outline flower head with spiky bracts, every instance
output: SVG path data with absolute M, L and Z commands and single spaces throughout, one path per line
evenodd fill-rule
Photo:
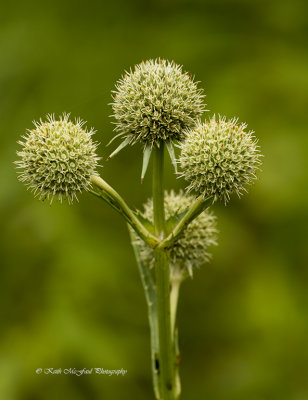
M 78 193 L 89 188 L 90 184 L 90 176 L 94 174 L 99 159 L 96 154 L 97 144 L 92 141 L 93 130 L 87 131 L 84 127 L 84 122 L 78 119 L 74 123 L 69 120 L 69 115 L 65 114 L 56 121 L 52 115 L 47 116 L 47 121 L 34 122 L 35 128 L 28 131 L 26 135 L 22 138 L 25 140 L 18 143 L 22 145 L 22 150 L 16 153 L 21 159 L 15 162 L 22 171 L 19 175 L 19 179 L 23 182 L 42 200 L 47 198 L 52 200 L 56 195 L 61 201 L 66 198 L 71 203 Z
M 198 267 L 209 261 L 211 256 L 207 248 L 212 245 L 216 245 L 217 234 L 216 223 L 216 218 L 210 211 L 206 210 L 190 223 L 185 229 L 181 236 L 174 245 L 171 250 L 171 275 L 184 278 L 188 275 L 192 276 L 193 267 Z M 194 196 L 186 194 L 181 191 L 177 194 L 172 191 L 165 193 L 165 214 L 167 223 L 178 216 L 190 207 L 195 200 Z M 142 260 L 150 265 L 153 260 L 153 250 L 149 247 L 140 239 L 136 238 L 137 243 L 140 247 L 140 252 Z M 153 202 L 150 198 L 144 205 L 144 210 L 141 214 L 145 218 L 152 222 L 153 220 Z
M 117 90 L 113 92 L 113 116 L 115 120 L 115 130 L 119 132 L 119 136 L 123 136 L 124 140 L 118 148 L 112 153 L 110 158 L 128 144 L 139 142 L 144 143 L 144 148 L 147 152 L 144 163 L 148 161 L 153 145 L 159 146 L 161 142 L 167 143 L 169 152 L 172 158 L 172 142 L 184 140 L 186 130 L 194 126 L 196 121 L 204 111 L 204 106 L 202 90 L 197 88 L 197 84 L 187 73 L 182 71 L 182 67 L 172 62 L 158 59 L 143 62 L 135 66 L 135 70 L 125 74 L 116 86 Z
M 217 120 L 214 115 L 210 120 L 203 123 L 199 122 L 194 128 L 188 131 L 185 141 L 181 145 L 181 151 L 179 162 L 183 171 L 181 175 L 185 180 L 189 182 L 188 191 L 193 191 L 204 196 L 204 198 L 213 198 L 214 201 L 218 200 L 222 200 L 226 203 L 230 200 L 230 196 L 234 191 L 239 197 L 245 189 L 245 186 L 252 183 L 256 177 L 255 172 L 260 167 L 261 161 L 261 156 L 257 142 L 251 131 L 246 131 L 247 125 L 243 123 L 239 124 L 237 119 L 228 120 L 224 117 Z

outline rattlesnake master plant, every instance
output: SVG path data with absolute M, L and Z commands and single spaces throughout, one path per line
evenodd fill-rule
M 65 198 L 70 202 L 84 189 L 102 199 L 123 216 L 130 228 L 131 240 L 140 274 L 148 307 L 151 338 L 151 358 L 154 392 L 157 400 L 178 400 L 180 395 L 178 331 L 176 325 L 176 314 L 180 285 L 187 276 L 192 275 L 192 269 L 209 261 L 208 247 L 216 244 L 216 219 L 209 208 L 217 200 L 228 201 L 233 191 L 239 195 L 255 178 L 255 174 L 260 165 L 261 156 L 256 140 L 245 124 L 238 124 L 236 119 L 214 118 L 204 122 L 199 121 L 204 109 L 202 92 L 192 78 L 173 62 L 158 59 L 143 62 L 119 81 L 113 96 L 113 113 L 116 123 L 116 129 L 124 140 L 109 158 L 116 154 L 126 145 L 138 142 L 143 144 L 143 158 L 142 179 L 145 173 L 153 152 L 153 182 L 152 199 L 145 204 L 142 212 L 134 212 L 116 191 L 100 177 L 96 170 L 99 158 L 96 154 L 97 144 L 92 141 L 93 130 L 86 130 L 80 119 L 73 122 L 65 114 L 57 120 L 52 116 L 35 124 L 35 128 L 30 130 L 21 142 L 22 148 L 18 153 L 19 159 L 16 163 L 21 170 L 18 177 L 41 199 Z M 172 191 L 165 192 L 163 183 L 165 146 L 169 152 L 174 165 L 179 164 L 183 170 L 180 174 L 188 183 L 187 191 L 176 194 Z M 175 159 L 173 142 L 179 142 L 181 150 L 179 160 Z
M 252 183 L 256 178 L 255 174 L 261 163 L 261 156 L 256 140 L 251 131 L 246 131 L 247 125 L 243 123 L 238 124 L 237 119 L 226 120 L 225 116 L 217 120 L 214 115 L 210 120 L 203 123 L 199 122 L 194 128 L 186 132 L 186 136 L 185 140 L 181 145 L 181 153 L 179 161 L 182 168 L 182 175 L 185 180 L 189 182 L 187 189 L 201 194 L 206 198 L 213 198 L 214 201 L 219 200 L 223 200 L 226 204 L 229 200 L 230 196 L 234 191 L 239 196 L 246 190 L 245 186 Z
M 217 237 L 216 218 L 212 212 L 206 210 L 190 223 L 171 249 L 170 260 L 170 270 L 171 276 L 176 276 L 180 279 L 185 279 L 188 275 L 193 276 L 193 268 L 197 268 L 210 261 L 211 255 L 208 251 L 208 248 L 213 245 L 217 245 Z M 176 220 L 183 212 L 189 208 L 194 201 L 194 197 L 181 191 L 177 194 L 172 190 L 169 192 L 165 192 L 165 217 L 168 225 L 172 225 L 172 220 Z M 140 253 L 142 261 L 149 265 L 154 266 L 153 249 L 137 236 L 136 243 L 140 248 Z M 153 212 L 153 199 L 149 199 L 144 205 L 141 213 L 142 217 L 152 222 L 154 217 Z
M 89 189 L 90 183 L 90 177 L 95 171 L 99 159 L 96 154 L 96 150 L 97 144 L 92 141 L 93 130 L 87 131 L 84 127 L 84 122 L 79 119 L 74 122 L 69 121 L 69 115 L 64 114 L 56 121 L 53 115 L 49 115 L 46 121 L 34 122 L 35 128 L 28 131 L 27 135 L 23 137 L 25 140 L 18 143 L 22 145 L 22 150 L 16 153 L 21 159 L 15 162 L 22 170 L 18 178 L 27 185 L 39 198 L 43 200 L 47 198 L 52 200 L 56 195 L 61 201 L 65 197 L 70 203 L 83 190 Z

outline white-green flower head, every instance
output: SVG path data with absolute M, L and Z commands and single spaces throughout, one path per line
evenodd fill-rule
M 19 179 L 23 182 L 42 200 L 47 198 L 51 200 L 56 196 L 61 200 L 66 199 L 71 203 L 75 197 L 77 200 L 77 193 L 88 189 L 90 185 L 90 176 L 94 174 L 99 159 L 96 154 L 97 144 L 92 141 L 93 130 L 87 131 L 84 127 L 84 122 L 78 119 L 74 122 L 69 121 L 69 115 L 65 114 L 56 121 L 52 115 L 47 116 L 47 121 L 34 122 L 35 128 L 28 131 L 23 138 L 25 140 L 18 143 L 22 145 L 22 150 L 16 153 L 21 159 L 15 162 L 22 171 L 19 175 Z
M 257 142 L 251 131 L 246 131 L 247 125 L 243 123 L 238 124 L 237 119 L 228 120 L 220 117 L 217 121 L 214 115 L 210 120 L 203 123 L 199 122 L 194 129 L 189 130 L 185 140 L 181 145 L 181 151 L 179 162 L 183 171 L 181 175 L 185 180 L 189 182 L 188 191 L 193 191 L 204 196 L 204 198 L 213 198 L 214 201 L 219 200 L 223 200 L 226 204 L 229 200 L 231 194 L 235 192 L 239 196 L 246 190 L 245 186 L 252 183 L 257 178 L 255 174 L 261 163 L 261 156 Z
M 166 60 L 157 59 L 147 61 L 135 66 L 135 70 L 125 74 L 116 86 L 117 90 L 113 92 L 113 115 L 115 119 L 116 130 L 132 144 L 139 141 L 147 145 L 158 145 L 163 142 L 184 140 L 184 131 L 193 126 L 204 110 L 204 105 L 202 92 L 188 73 L 182 71 L 182 67 Z
M 199 267 L 209 261 L 211 256 L 208 250 L 209 246 L 216 245 L 217 234 L 216 223 L 216 217 L 210 211 L 206 210 L 202 213 L 188 225 L 171 250 L 171 271 L 172 275 L 180 275 L 184 277 L 188 275 L 192 276 L 193 267 Z M 188 209 L 195 200 L 194 196 L 186 194 L 181 191 L 177 194 L 172 191 L 165 193 L 165 213 L 167 225 L 175 218 Z M 141 256 L 144 261 L 150 263 L 153 258 L 153 250 L 147 246 L 140 238 L 138 243 L 141 247 Z M 153 202 L 151 198 L 144 205 L 143 217 L 153 222 Z

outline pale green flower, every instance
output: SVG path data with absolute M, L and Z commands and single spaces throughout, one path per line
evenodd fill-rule
M 140 141 L 146 144 L 157 144 L 161 141 L 183 140 L 184 136 L 184 130 L 193 126 L 197 118 L 201 116 L 204 110 L 203 96 L 201 91 L 188 73 L 182 71 L 182 67 L 166 60 L 157 59 L 144 62 L 135 66 L 134 72 L 126 73 L 116 86 L 117 90 L 113 94 L 114 101 L 112 105 L 115 120 L 116 130 L 125 137 L 129 137 L 132 143 Z
M 194 267 L 199 267 L 209 261 L 211 256 L 207 249 L 212 245 L 216 245 L 217 234 L 216 223 L 216 218 L 211 211 L 206 210 L 196 218 L 186 227 L 181 236 L 174 245 L 171 250 L 171 275 L 184 276 L 191 275 Z M 189 208 L 195 200 L 194 196 L 186 194 L 181 191 L 177 194 L 172 191 L 165 193 L 165 215 L 167 222 L 167 226 L 172 223 L 172 219 L 178 216 Z M 142 260 L 150 265 L 153 263 L 153 250 L 149 247 L 140 239 L 136 238 L 140 251 Z M 140 215 L 153 223 L 153 202 L 150 198 L 144 205 L 144 209 Z
M 22 150 L 16 153 L 21 159 L 15 162 L 22 171 L 19 175 L 19 179 L 23 182 L 42 200 L 47 198 L 51 200 L 56 196 L 61 200 L 65 198 L 71 203 L 78 193 L 89 188 L 90 184 L 90 176 L 94 174 L 97 166 L 98 158 L 96 154 L 96 150 L 97 144 L 92 141 L 93 130 L 88 131 L 83 128 L 84 122 L 76 119 L 75 124 L 69 120 L 69 115 L 64 114 L 56 121 L 52 115 L 47 116 L 47 121 L 34 122 L 35 128 L 28 131 L 23 140 L 18 143 L 22 145 Z
M 188 191 L 193 191 L 204 196 L 204 198 L 213 198 L 214 201 L 218 200 L 222 200 L 226 203 L 230 199 L 230 195 L 234 192 L 239 196 L 246 190 L 245 186 L 252 183 L 256 178 L 255 172 L 259 169 L 261 162 L 261 156 L 257 142 L 251 131 L 246 131 L 247 125 L 242 123 L 238 124 L 237 119 L 228 120 L 220 117 L 217 121 L 214 115 L 210 120 L 203 123 L 199 122 L 193 129 L 187 131 L 185 140 L 181 145 L 181 153 L 179 158 L 179 162 L 182 169 L 181 175 L 189 184 L 187 188 Z
M 123 136 L 123 141 L 108 158 L 112 157 L 129 144 L 140 142 L 144 145 L 142 180 L 147 169 L 153 146 L 165 143 L 176 171 L 176 162 L 172 143 L 184 140 L 185 130 L 194 126 L 196 121 L 204 111 L 204 105 L 202 91 L 187 72 L 183 72 L 181 66 L 165 60 L 157 59 L 143 62 L 135 66 L 134 70 L 127 73 L 119 80 L 113 93 L 113 116 L 115 120 L 115 131 L 120 133 L 114 137 Z

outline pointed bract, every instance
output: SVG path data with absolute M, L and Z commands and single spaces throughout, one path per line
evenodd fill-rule
M 175 170 L 175 173 L 177 173 L 177 163 L 174 150 L 173 143 L 169 141 L 169 142 L 166 143 L 166 145 L 170 158 Z
M 130 139 L 129 137 L 125 139 L 108 157 L 107 160 L 111 159 L 112 158 L 117 154 L 131 142 L 131 137 Z
M 152 151 L 152 147 L 153 146 L 149 145 L 144 148 L 143 159 L 143 161 L 141 177 L 141 183 L 142 183 L 148 167 L 150 158 L 151 156 Z

